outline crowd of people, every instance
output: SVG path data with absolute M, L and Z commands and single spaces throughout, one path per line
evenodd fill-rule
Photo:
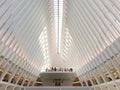
M 63 72 L 73 72 L 73 69 L 71 68 L 66 68 L 54 67 L 49 67 L 51 68 L 46 68 L 46 72 L 50 72 L 53 71 L 51 72 L 55 71 L 54 72 L 58 71 Z

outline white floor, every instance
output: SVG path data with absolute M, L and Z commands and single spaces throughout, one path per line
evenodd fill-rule
M 90 88 L 86 87 L 27 87 L 29 88 L 25 88 L 25 90 L 90 90 Z

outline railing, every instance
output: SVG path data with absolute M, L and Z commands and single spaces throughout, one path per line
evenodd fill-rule
M 62 68 L 54 67 L 50 67 L 52 68 L 47 69 L 49 68 L 46 68 L 46 72 L 73 72 L 73 68 Z

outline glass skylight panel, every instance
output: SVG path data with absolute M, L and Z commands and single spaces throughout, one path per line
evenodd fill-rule
M 48 66 L 49 65 L 50 66 L 49 51 L 48 50 L 48 41 L 47 32 L 47 28 L 45 27 L 42 32 L 38 40 L 40 45 L 40 47 L 42 51 L 44 62 L 43 60 L 43 65 L 41 71 L 41 72 L 45 72 L 45 70 Z
M 60 53 L 60 49 L 61 37 L 62 23 L 63 9 L 63 0 L 54 0 L 54 11 L 55 23 L 56 37 L 56 41 L 57 53 Z

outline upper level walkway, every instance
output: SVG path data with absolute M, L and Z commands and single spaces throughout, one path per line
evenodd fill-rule
M 58 71 L 54 72 L 44 72 L 40 73 L 40 78 L 44 81 L 47 79 L 51 80 L 52 79 L 59 79 L 70 80 L 74 80 L 74 79 L 76 76 L 77 75 L 73 72 L 63 72 Z

